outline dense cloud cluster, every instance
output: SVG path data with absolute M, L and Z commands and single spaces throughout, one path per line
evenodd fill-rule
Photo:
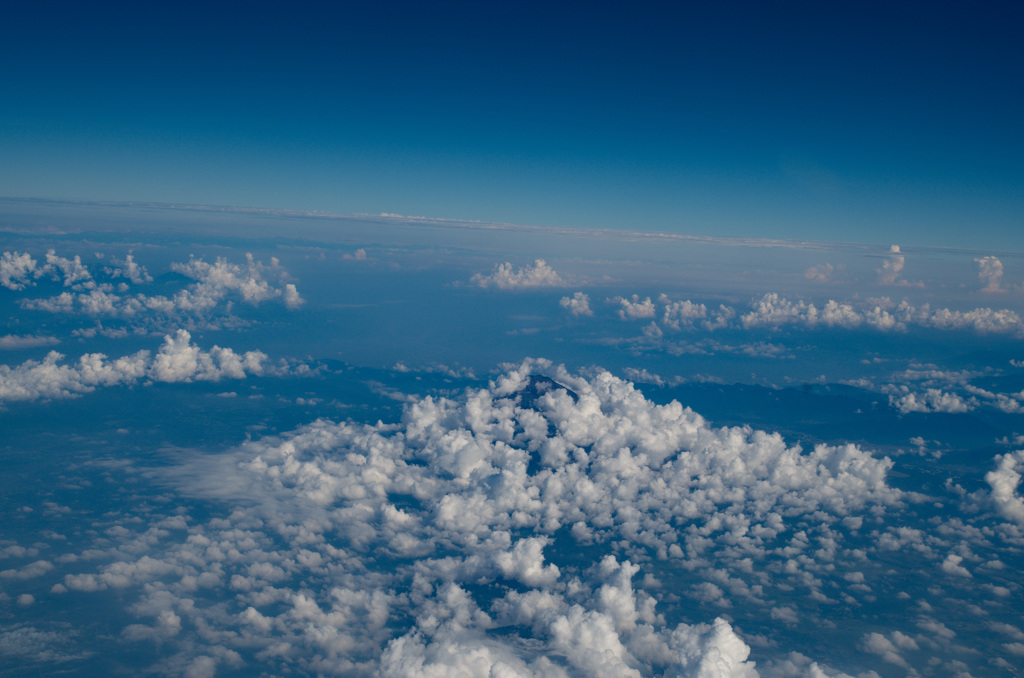
M 163 344 L 154 356 L 147 350 L 112 360 L 102 353 L 85 354 L 75 363 L 65 364 L 60 353 L 52 351 L 41 361 L 29 360 L 14 367 L 0 365 L 0 402 L 74 397 L 102 386 L 130 385 L 143 380 L 162 382 L 217 381 L 223 378 L 242 379 L 248 374 L 262 374 L 267 356 L 258 350 L 239 354 L 228 348 L 215 347 L 205 352 L 191 342 L 191 335 L 186 330 L 179 330 L 173 335 L 165 335 Z
M 191 648 L 171 661 L 169 671 L 186 670 L 196 662 L 236 668 L 255 660 L 265 669 L 287 665 L 309 673 L 404 675 L 639 676 L 648 675 L 757 676 L 748 645 L 727 620 L 668 623 L 647 586 L 657 586 L 652 564 L 666 561 L 700 575 L 692 588 L 680 590 L 695 601 L 728 610 L 730 597 L 756 603 L 769 617 L 796 624 L 801 614 L 774 600 L 773 588 L 798 583 L 827 599 L 821 571 L 849 568 L 843 530 L 875 521 L 903 504 L 903 494 L 885 482 L 891 464 L 852 445 L 799 448 L 772 434 L 740 428 L 717 429 L 678 402 L 656 406 L 628 383 L 602 371 L 580 377 L 542 361 L 528 361 L 494 380 L 488 388 L 467 391 L 459 400 L 428 397 L 409 403 L 400 425 L 315 422 L 284 437 L 248 442 L 233 454 L 202 458 L 162 475 L 181 492 L 232 507 L 224 517 L 198 523 L 184 515 L 170 516 L 119 546 L 104 567 L 65 575 L 54 591 L 77 595 L 141 587 L 133 610 L 143 621 L 124 629 L 127 640 Z M 778 675 L 831 675 L 809 660 Z
M 528 265 L 517 269 L 509 262 L 498 264 L 491 275 L 475 274 L 470 281 L 481 288 L 495 287 L 506 290 L 526 288 L 551 287 L 565 287 L 568 283 L 542 259 L 536 259 L 532 266 Z

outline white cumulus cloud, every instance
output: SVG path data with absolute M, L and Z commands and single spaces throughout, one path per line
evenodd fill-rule
M 562 297 L 559 303 L 561 307 L 565 309 L 574 316 L 593 316 L 593 312 L 589 304 L 589 296 L 582 292 L 577 292 L 571 297 Z
M 493 273 L 489 275 L 475 274 L 470 281 L 482 288 L 493 287 L 506 290 L 527 288 L 550 287 L 562 287 L 567 285 L 566 281 L 542 259 L 535 259 L 534 264 L 515 269 L 511 263 L 507 262 L 496 265 Z
M 261 374 L 267 356 L 258 350 L 239 354 L 228 348 L 214 347 L 208 352 L 191 343 L 189 332 L 180 329 L 173 335 L 165 336 L 163 345 L 154 356 L 145 350 L 113 360 L 100 353 L 85 354 L 75 363 L 64 363 L 62 354 L 52 350 L 42 361 L 29 360 L 14 367 L 0 364 L 0 402 L 70 397 L 89 392 L 100 386 L 128 385 L 144 379 L 160 382 L 217 381 L 223 378 L 243 378 L 248 374 Z
M 890 247 L 888 256 L 883 262 L 882 267 L 878 271 L 880 283 L 884 285 L 890 285 L 894 284 L 901 273 L 905 263 L 905 256 L 901 251 L 899 245 L 894 244 Z
M 983 284 L 982 291 L 992 293 L 1005 291 L 1000 284 L 1001 279 L 1003 275 L 1003 266 L 1001 261 L 995 256 L 984 256 L 973 260 L 978 266 L 978 274 L 979 278 Z
M 1021 480 L 1021 472 L 1024 468 L 1024 451 L 1018 451 L 996 456 L 997 469 L 987 473 L 985 479 L 991 489 L 991 501 L 998 513 L 1006 519 L 1024 527 L 1024 498 L 1018 492 Z
M 633 320 L 654 318 L 656 314 L 656 309 L 650 297 L 642 299 L 635 293 L 631 298 L 617 297 L 608 299 L 608 303 L 616 304 L 620 306 L 618 313 L 619 317 L 624 320 Z

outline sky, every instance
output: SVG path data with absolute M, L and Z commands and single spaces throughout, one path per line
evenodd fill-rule
M 0 57 L 5 93 L 0 115 L 0 193 L 6 197 L 175 203 L 315 210 L 346 214 L 397 214 L 508 223 L 867 243 L 1022 249 L 1021 78 L 1020 9 L 1012 4 L 919 3 L 824 6 L 819 3 L 587 3 L 308 3 L 298 7 L 264 3 L 40 3 L 11 4 L 2 10 Z
M 0 8 L 0 676 L 257 676 L 584 678 L 995 678 L 1024 676 L 1024 231 L 1021 227 L 1020 10 L 1009 5 L 751 4 L 308 3 L 304 5 L 35 2 Z

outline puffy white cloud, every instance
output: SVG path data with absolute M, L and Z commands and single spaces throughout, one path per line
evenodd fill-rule
M 910 393 L 900 396 L 889 395 L 890 404 L 904 414 L 912 412 L 935 412 L 958 413 L 968 412 L 977 406 L 977 400 L 973 398 L 966 400 L 957 394 L 943 391 L 935 388 L 931 388 L 922 393 Z
M 978 275 L 983 285 L 982 292 L 994 293 L 1006 291 L 1000 286 L 1000 282 L 1003 275 L 1003 266 L 1000 260 L 993 255 L 973 259 L 979 268 Z
M 894 643 L 890 639 L 879 633 L 875 632 L 864 635 L 861 641 L 861 646 L 864 651 L 878 655 L 885 661 L 905 668 L 909 668 L 909 666 Z
M 171 269 L 198 281 L 192 296 L 197 300 L 224 298 L 228 292 L 237 292 L 248 303 L 255 304 L 281 295 L 281 291 L 273 288 L 268 284 L 263 275 L 267 268 L 260 262 L 255 261 L 252 254 L 246 253 L 247 264 L 245 268 L 229 262 L 223 258 L 219 258 L 212 264 L 198 258 L 190 258 L 189 262 L 172 264 Z M 279 268 L 275 260 L 271 267 Z M 192 302 L 202 305 L 202 301 Z
M 159 382 L 200 381 L 217 381 L 223 378 L 243 378 L 248 374 L 262 374 L 266 355 L 258 351 L 237 354 L 232 349 L 215 346 L 207 353 L 192 344 L 189 332 L 179 329 L 173 336 L 167 335 L 161 348 L 152 359 L 150 352 L 143 350 L 131 355 L 111 360 L 101 353 L 84 354 L 76 363 L 64 364 L 60 353 L 52 351 L 41 361 L 29 360 L 15 367 L 0 364 L 0 402 L 52 398 L 66 398 L 89 392 L 100 386 L 111 386 L 132 384 L 145 378 Z
M 794 303 L 776 293 L 769 293 L 754 301 L 752 305 L 752 311 L 741 316 L 740 320 L 745 328 L 770 325 L 779 325 L 797 322 L 806 322 L 809 317 L 816 317 L 817 311 L 812 304 L 808 305 L 802 301 Z
M 554 564 L 544 565 L 543 548 L 551 540 L 541 537 L 520 539 L 511 551 L 498 554 L 495 558 L 496 564 L 505 577 L 517 580 L 528 586 L 535 587 L 551 586 L 559 579 L 559 569 Z
M 286 283 L 284 290 L 284 302 L 287 308 L 292 309 L 296 309 L 306 302 L 305 301 L 298 292 L 296 286 L 292 283 Z
M 628 379 L 636 383 L 651 383 L 659 386 L 663 386 L 667 383 L 660 375 L 650 372 L 645 368 L 641 369 L 633 368 L 625 368 L 624 373 Z
M 123 262 L 113 258 L 110 262 L 114 265 L 109 267 L 104 267 L 104 272 L 108 275 L 113 278 L 123 277 L 136 284 L 152 282 L 152 278 L 144 266 L 139 265 L 133 258 L 133 254 L 129 251 Z
M 994 309 L 982 307 L 965 312 L 948 309 L 938 309 L 922 319 L 920 324 L 946 330 L 972 329 L 980 333 L 1010 333 L 1021 335 L 1024 330 L 1024 326 L 1018 313 L 1008 309 Z
M 232 349 L 215 346 L 208 352 L 204 352 L 191 342 L 190 334 L 184 330 L 178 330 L 173 337 L 169 335 L 165 336 L 163 345 L 157 353 L 148 369 L 148 376 L 155 381 L 167 382 L 200 381 L 218 381 L 222 378 L 245 378 L 246 374 L 263 374 L 263 364 L 267 359 L 266 355 L 258 351 L 250 351 L 243 354 L 236 354 Z
M 49 250 L 45 256 L 46 264 L 36 273 L 36 277 L 47 272 L 56 277 L 58 272 L 63 279 L 63 286 L 70 287 L 81 282 L 91 280 L 92 276 L 88 270 L 82 263 L 79 255 L 75 255 L 73 259 L 57 256 L 54 250 Z
M 108 362 L 104 354 L 84 354 L 75 365 L 60 364 L 64 355 L 52 350 L 41 362 L 29 360 L 13 368 L 0 364 L 0 401 L 34 400 L 44 398 L 64 398 L 91 391 L 98 386 L 112 386 L 136 381 L 145 375 L 149 357 L 148 352 L 144 351 Z
M 391 642 L 384 653 L 377 674 L 383 678 L 444 678 L 448 676 L 495 678 L 568 678 L 568 673 L 562 668 L 542 656 L 530 664 L 517 654 L 517 648 L 488 637 L 478 631 L 459 630 L 435 634 L 428 642 L 421 633 L 413 633 L 399 638 Z
M 690 300 L 678 301 L 672 301 L 663 293 L 658 299 L 664 306 L 664 311 L 662 319 L 662 324 L 678 331 L 684 327 L 692 327 L 697 322 L 707 318 L 707 307 L 703 304 L 694 304 Z
M 649 296 L 641 300 L 639 295 L 634 294 L 631 298 L 615 297 L 608 300 L 608 303 L 617 304 L 621 307 L 618 312 L 619 317 L 624 320 L 632 320 L 654 318 L 656 313 L 655 307 Z
M 1006 519 L 1024 527 L 1024 498 L 1017 491 L 1021 481 L 1021 470 L 1024 470 L 1024 450 L 995 456 L 997 468 L 987 473 L 985 479 L 991 489 L 990 499 L 997 512 Z
M 711 678 L 754 678 L 758 676 L 753 662 L 746 662 L 750 649 L 735 633 L 729 624 L 719 617 L 699 635 L 691 633 L 677 639 L 680 650 L 680 669 L 674 674 L 681 678 L 688 675 Z
M 509 261 L 495 266 L 494 272 L 490 275 L 477 274 L 472 277 L 471 281 L 480 287 L 486 288 L 491 286 L 507 290 L 512 289 L 546 287 L 562 287 L 569 284 L 542 259 L 536 259 L 532 266 L 528 265 L 515 270 Z
M 973 578 L 971 574 L 966 568 L 961 565 L 963 561 L 963 557 L 956 554 L 948 554 L 944 561 L 940 564 L 940 569 L 947 574 L 969 578 Z
M 820 311 L 813 303 L 809 304 L 803 301 L 793 302 L 775 293 L 769 293 L 752 303 L 753 310 L 739 318 L 745 328 L 791 324 L 800 324 L 810 327 L 814 327 L 820 324 L 829 327 L 855 328 L 865 321 L 862 315 L 849 304 L 829 300 Z
M 577 317 L 584 316 L 593 316 L 593 312 L 589 304 L 589 296 L 582 292 L 577 292 L 571 297 L 562 297 L 559 303 L 561 307 L 565 309 L 573 315 Z
M 10 252 L 6 251 L 0 256 L 0 285 L 13 290 L 21 290 L 34 284 L 36 280 L 47 274 L 55 280 L 62 280 L 65 287 L 70 287 L 91 281 L 92 276 L 77 254 L 72 260 L 58 256 L 52 248 L 45 254 L 45 263 L 41 265 L 27 253 Z
M 905 260 L 905 256 L 901 251 L 900 246 L 895 244 L 890 247 L 888 257 L 883 261 L 882 268 L 878 270 L 880 283 L 884 285 L 891 285 L 895 283 L 901 272 L 904 266 Z
M 654 625 L 662 623 L 652 612 L 649 598 L 635 593 L 630 582 L 638 567 L 607 557 L 598 568 L 607 581 L 581 604 L 568 602 L 561 594 L 533 591 L 521 594 L 512 591 L 496 604 L 497 621 L 481 615 L 464 590 L 448 585 L 442 589 L 444 606 L 450 609 L 431 615 L 449 619 L 437 628 L 430 623 L 391 642 L 381 658 L 380 674 L 391 676 L 444 676 L 451 675 L 508 676 L 557 676 L 582 675 L 612 678 L 657 674 L 677 676 L 692 675 L 714 678 L 756 677 L 753 663 L 747 661 L 750 650 L 725 620 L 717 619 L 713 624 L 679 625 L 673 629 L 657 630 Z M 533 629 L 531 644 L 505 642 L 484 635 L 479 627 L 473 628 L 474 617 L 486 628 L 502 622 Z M 563 659 L 558 665 L 548 659 L 547 654 Z
M 36 269 L 37 262 L 27 252 L 23 253 L 4 251 L 0 257 L 0 285 L 12 290 L 20 290 L 31 284 L 31 278 Z

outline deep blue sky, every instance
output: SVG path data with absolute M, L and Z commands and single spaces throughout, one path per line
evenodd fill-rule
M 308 3 L 301 8 L 263 3 L 221 3 L 214 9 L 184 2 L 93 3 L 5 3 L 0 15 L 0 196 L 174 202 L 370 213 L 385 212 L 520 223 L 646 229 L 693 233 L 1024 249 L 1024 171 L 1022 10 L 1006 4 L 881 4 L 680 2 L 676 7 L 614 3 Z

